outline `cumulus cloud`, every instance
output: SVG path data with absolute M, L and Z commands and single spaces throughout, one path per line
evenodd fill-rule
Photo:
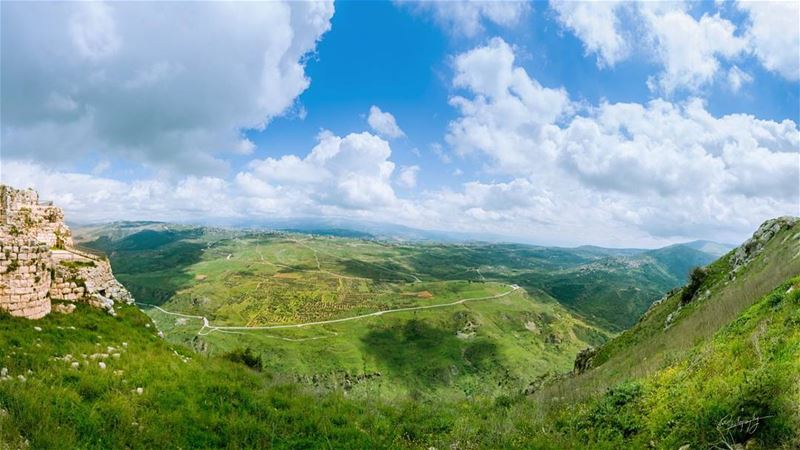
M 208 2 L 187 7 L 184 3 L 94 2 L 63 2 L 52 4 L 25 2 L 4 4 L 2 17 L 3 91 L 2 103 L 3 121 L 1 132 L 4 157 L 67 163 L 90 152 L 135 161 L 148 166 L 198 174 L 222 174 L 226 169 L 225 154 L 252 152 L 252 148 L 242 136 L 243 130 L 264 128 L 271 119 L 286 112 L 310 83 L 304 71 L 304 58 L 329 28 L 334 6 L 330 2 L 275 2 L 241 3 Z
M 488 220 L 494 217 L 512 223 L 503 198 L 526 199 L 543 199 L 526 207 L 526 214 L 536 210 L 539 218 L 551 217 L 555 223 L 566 217 L 586 217 L 584 209 L 595 211 L 593 219 L 611 230 L 629 227 L 658 236 L 688 236 L 710 230 L 751 229 L 761 220 L 778 214 L 796 214 L 800 200 L 797 181 L 800 177 L 800 134 L 796 123 L 788 119 L 779 123 L 740 113 L 715 118 L 697 98 L 676 104 L 658 98 L 648 103 L 603 103 L 573 115 L 567 93 L 562 89 L 545 88 L 514 63 L 513 49 L 497 38 L 487 45 L 457 56 L 455 82 L 470 94 L 454 97 L 452 102 L 461 115 L 450 123 L 446 142 L 463 152 L 479 152 L 489 157 L 496 173 L 509 175 L 513 181 L 482 188 L 482 192 L 519 192 L 521 197 L 495 196 L 492 202 L 481 202 L 466 209 Z M 544 205 L 559 205 L 553 210 Z
M 205 220 L 216 217 L 241 217 L 242 212 L 236 210 L 237 204 L 229 200 L 229 183 L 220 178 L 188 176 L 174 182 L 169 182 L 152 178 L 125 182 L 102 176 L 54 170 L 35 163 L 15 161 L 3 161 L 3 182 L 19 188 L 32 187 L 38 190 L 42 199 L 51 200 L 68 212 L 68 220 L 82 222 L 149 219 L 154 220 Z
M 389 138 L 398 138 L 404 136 L 404 133 L 397 124 L 395 118 L 391 113 L 382 111 L 379 107 L 373 105 L 370 108 L 368 119 L 368 123 L 371 128 L 382 136 Z
M 791 1 L 776 2 L 738 1 L 736 6 L 749 14 L 749 25 L 747 32 L 755 54 L 767 69 L 778 73 L 787 79 L 794 80 L 800 79 L 800 23 L 800 4 Z
M 726 63 L 731 63 L 753 53 L 764 67 L 791 80 L 800 79 L 800 23 L 797 19 L 800 6 L 795 2 L 773 2 L 739 1 L 736 7 L 747 14 L 744 25 L 738 27 L 718 14 L 704 14 L 698 20 L 688 12 L 688 5 L 682 2 L 567 2 L 554 0 L 549 4 L 556 14 L 556 19 L 582 41 L 587 53 L 597 55 L 599 67 L 610 67 L 638 52 L 648 55 L 662 67 L 662 72 L 651 78 L 648 84 L 652 91 L 669 95 L 680 89 L 695 92 L 714 82 Z M 729 69 L 726 77 L 729 85 L 735 91 L 746 79 L 741 72 L 733 73 Z
M 531 6 L 525 1 L 493 1 L 471 0 L 442 1 L 434 0 L 416 1 L 394 0 L 399 5 L 407 5 L 415 11 L 421 14 L 429 14 L 443 28 L 455 34 L 468 37 L 472 37 L 482 32 L 485 24 L 489 23 L 506 28 L 516 26 L 523 16 L 529 12 Z
M 624 2 L 615 0 L 592 2 L 583 2 L 559 0 L 552 0 L 550 4 L 551 8 L 556 11 L 558 20 L 567 28 L 571 30 L 584 44 L 587 54 L 592 53 L 597 54 L 597 62 L 600 67 L 612 67 L 619 61 L 624 60 L 630 51 L 627 41 L 623 36 L 617 13 L 618 9 L 625 6 Z
M 414 188 L 417 183 L 417 177 L 420 167 L 416 165 L 406 166 L 402 167 L 399 173 L 397 178 L 397 182 L 403 187 L 408 188 Z
M 217 177 L 189 175 L 174 179 L 143 178 L 130 181 L 120 181 L 97 174 L 92 175 L 51 169 L 36 163 L 20 161 L 3 161 L 2 182 L 18 187 L 33 187 L 40 190 L 42 197 L 55 201 L 77 221 L 132 220 L 200 220 L 287 217 L 309 215 L 349 215 L 368 212 L 377 214 L 384 210 L 403 209 L 403 204 L 397 198 L 391 185 L 394 163 L 390 160 L 391 150 L 388 142 L 368 133 L 355 133 L 342 137 L 324 131 L 318 138 L 318 142 L 305 157 L 290 156 L 252 160 L 246 169 L 238 173 L 231 179 Z M 400 171 L 400 183 L 414 181 L 418 167 L 412 166 Z
M 712 16 L 705 14 L 698 21 L 683 10 L 677 9 L 664 11 L 659 8 L 640 7 L 642 13 L 649 26 L 650 36 L 654 43 L 654 52 L 664 68 L 662 73 L 648 82 L 652 90 L 660 90 L 668 94 L 681 87 L 695 92 L 701 87 L 712 82 L 720 67 L 720 58 L 730 59 L 742 53 L 747 47 L 747 40 L 735 35 L 736 27 L 729 21 L 717 15 Z
M 240 173 L 237 179 L 244 177 L 253 177 L 269 186 L 270 190 L 291 189 L 300 192 L 307 198 L 317 203 L 352 209 L 363 209 L 378 208 L 390 205 L 397 200 L 390 183 L 395 164 L 389 160 L 391 153 L 389 143 L 378 137 L 365 132 L 350 134 L 344 137 L 338 137 L 329 132 L 323 132 L 319 137 L 318 143 L 306 157 L 302 158 L 292 155 L 285 156 L 278 159 L 270 158 L 252 161 L 249 165 L 250 173 Z
M 478 151 L 490 155 L 503 171 L 528 170 L 540 160 L 554 158 L 552 145 L 539 145 L 547 142 L 555 121 L 570 110 L 571 106 L 566 90 L 543 87 L 522 68 L 515 65 L 515 56 L 512 48 L 500 38 L 495 38 L 485 45 L 456 56 L 454 85 L 475 95 L 470 98 L 455 95 L 449 102 L 460 111 L 461 117 L 449 124 L 446 140 L 457 152 L 464 154 Z

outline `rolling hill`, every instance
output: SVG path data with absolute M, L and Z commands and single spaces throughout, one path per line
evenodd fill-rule
M 199 447 L 348 448 L 530 448 L 542 449 L 623 448 L 797 448 L 800 443 L 800 261 L 800 221 L 784 217 L 764 224 L 751 239 L 702 270 L 694 271 L 689 283 L 665 296 L 632 328 L 580 355 L 573 373 L 539 377 L 521 391 L 513 384 L 501 384 L 491 389 L 476 389 L 468 397 L 420 395 L 419 386 L 392 397 L 381 393 L 382 376 L 347 376 L 339 386 L 299 379 L 269 366 L 268 357 L 240 347 L 210 355 L 158 337 L 155 321 L 134 307 L 121 305 L 116 318 L 83 305 L 70 315 L 54 314 L 36 322 L 0 315 L 0 345 L 3 369 L 0 378 L 0 447 L 66 448 L 195 448 Z M 434 380 L 443 375 L 438 369 L 456 363 L 457 370 L 471 370 L 474 382 L 495 383 L 499 381 L 482 370 L 497 356 L 486 343 L 490 335 L 471 341 L 472 349 L 435 346 L 471 329 L 459 327 L 440 334 L 436 320 L 429 317 L 407 317 L 400 326 L 373 333 L 371 343 L 396 373 L 411 380 Z M 523 297 L 479 314 L 494 322 L 530 299 Z M 431 364 L 410 365 L 410 359 Z
M 385 267 L 405 272 L 405 281 L 413 280 L 409 274 L 427 281 L 457 280 L 490 281 L 520 285 L 528 291 L 551 297 L 593 325 L 615 332 L 631 326 L 652 302 L 669 290 L 684 283 L 692 266 L 708 264 L 715 259 L 714 255 L 683 244 L 653 250 L 631 249 L 609 249 L 587 246 L 572 248 L 544 247 L 518 244 L 466 243 L 423 243 L 414 241 L 390 242 L 372 239 L 333 237 L 327 234 L 308 240 L 305 245 L 325 245 L 337 247 L 334 257 L 349 264 L 341 269 L 351 276 L 386 277 L 385 268 L 375 271 L 374 263 L 388 261 Z M 202 258 L 227 257 L 227 253 L 214 253 L 204 246 L 223 245 L 241 237 L 249 239 L 259 236 L 294 236 L 294 240 L 315 236 L 306 234 L 213 228 L 157 223 L 134 222 L 109 224 L 77 229 L 75 234 L 84 244 L 110 254 L 115 270 L 138 297 L 145 301 L 159 303 L 169 298 L 178 287 L 193 283 L 181 270 Z M 356 249 L 364 250 L 371 261 L 365 263 L 348 255 Z M 170 273 L 160 277 L 163 267 Z

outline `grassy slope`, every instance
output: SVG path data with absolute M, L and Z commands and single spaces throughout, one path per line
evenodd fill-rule
M 246 448 L 257 447 L 292 448 L 521 448 L 561 449 L 598 448 L 675 448 L 689 443 L 692 448 L 723 448 L 750 441 L 749 448 L 797 448 L 800 422 L 800 276 L 778 287 L 707 341 L 697 345 L 685 357 L 641 380 L 619 384 L 598 397 L 544 412 L 532 399 L 513 394 L 477 397 L 469 401 L 390 401 L 368 397 L 349 398 L 336 393 L 312 393 L 300 386 L 275 381 L 268 373 L 259 373 L 217 357 L 201 357 L 157 339 L 147 317 L 131 307 L 120 307 L 118 319 L 82 306 L 70 316 L 54 315 L 37 322 L 0 315 L 0 347 L 4 350 L 2 366 L 8 367 L 12 380 L 0 381 L 0 447 L 17 447 L 28 441 L 33 448 Z M 109 345 L 122 356 L 102 358 L 109 366 L 100 370 L 97 361 L 82 356 L 105 351 Z M 73 354 L 81 366 L 75 370 L 62 357 Z M 21 374 L 27 378 L 23 383 L 15 378 Z
M 794 277 L 763 297 L 709 339 L 696 345 L 683 357 L 646 377 L 615 385 L 599 397 L 554 409 L 548 420 L 555 441 L 562 441 L 564 447 L 619 448 L 654 448 L 673 449 L 689 444 L 691 448 L 728 448 L 747 443 L 747 448 L 800 448 L 800 320 L 800 277 Z
M 318 239 L 311 241 L 324 265 L 352 276 L 395 281 L 413 281 L 415 276 L 428 281 L 455 280 L 490 280 L 521 285 L 530 292 L 542 292 L 556 299 L 577 314 L 608 330 L 619 331 L 632 325 L 654 300 L 670 289 L 684 283 L 690 267 L 710 263 L 714 257 L 685 246 L 674 246 L 653 251 L 615 250 L 586 247 L 571 249 L 538 247 L 513 244 L 472 244 L 464 245 L 410 244 L 402 245 L 350 239 Z M 193 283 L 183 269 L 203 259 L 225 258 L 225 242 L 242 238 L 251 239 L 270 235 L 210 229 L 201 229 L 161 224 L 139 224 L 135 223 L 76 230 L 81 240 L 110 254 L 117 274 L 137 297 L 159 303 L 167 300 L 180 289 Z M 287 249 L 289 258 L 304 251 L 312 256 L 309 251 L 295 244 L 293 249 Z M 308 239 L 308 235 L 288 235 L 295 241 Z M 162 246 L 147 246 L 160 240 L 153 234 L 161 234 Z M 247 278 L 247 271 L 241 271 L 240 280 Z M 314 268 L 310 260 L 303 269 Z M 279 264 L 280 258 L 270 261 Z
M 699 290 L 702 299 L 693 301 L 674 315 L 675 319 L 669 329 L 664 329 L 668 315 L 676 311 L 680 301 L 680 291 L 655 307 L 637 324 L 602 347 L 595 359 L 595 369 L 575 378 L 560 383 L 543 393 L 543 397 L 572 398 L 579 399 L 590 393 L 601 391 L 609 386 L 627 379 L 649 375 L 670 362 L 684 357 L 692 346 L 709 338 L 718 330 L 734 320 L 739 314 L 778 284 L 800 272 L 800 224 L 781 232 L 770 241 L 763 252 L 733 279 L 730 279 L 730 253 L 709 266 L 709 276 Z
M 295 448 L 324 447 L 334 441 L 338 447 L 361 448 L 402 445 L 402 438 L 395 432 L 397 417 L 404 410 L 367 402 L 349 402 L 336 393 L 320 397 L 304 392 L 301 387 L 269 381 L 269 377 L 223 359 L 200 357 L 179 346 L 173 347 L 157 337 L 148 317 L 132 307 L 118 307 L 119 317 L 113 318 L 99 311 L 81 306 L 70 316 L 55 314 L 35 323 L 22 319 L 0 315 L 0 366 L 8 369 L 11 379 L 0 382 L 0 448 L 14 447 L 27 440 L 32 448 L 251 448 L 256 447 Z M 121 356 L 96 359 L 82 356 L 106 351 L 112 345 Z M 81 366 L 74 370 L 65 355 L 73 355 Z M 107 364 L 106 370 L 98 367 L 101 360 Z M 134 390 L 144 388 L 141 396 Z

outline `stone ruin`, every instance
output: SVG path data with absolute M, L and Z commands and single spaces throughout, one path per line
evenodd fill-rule
M 83 302 L 106 310 L 113 315 L 115 302 L 132 303 L 133 299 L 129 292 L 114 278 L 109 261 L 104 255 L 74 246 L 69 228 L 65 225 L 63 211 L 49 203 L 40 202 L 37 194 L 33 189 L 20 190 L 0 184 L 0 309 L 6 311 L 12 315 L 32 319 L 42 318 L 51 312 L 51 300 L 65 301 L 68 305 L 59 305 L 58 311 L 68 312 L 74 310 L 74 302 Z

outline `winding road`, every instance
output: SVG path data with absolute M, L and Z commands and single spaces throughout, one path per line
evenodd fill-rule
M 200 336 L 204 336 L 216 331 L 223 332 L 246 331 L 269 330 L 299 328 L 320 325 L 339 323 L 384 315 L 394 313 L 448 307 L 465 303 L 470 301 L 489 300 L 504 297 L 521 288 L 516 285 L 511 285 L 511 290 L 490 296 L 466 298 L 449 303 L 383 310 L 371 313 L 348 317 L 344 318 L 294 324 L 289 324 L 262 326 L 217 326 L 211 325 L 206 316 L 190 315 L 168 311 L 156 305 L 146 303 L 136 302 L 136 304 L 154 308 L 166 314 L 187 318 L 202 320 L 203 326 L 196 334 Z M 321 337 L 299 339 L 283 338 L 275 336 L 277 338 L 296 341 L 314 339 L 318 339 Z

